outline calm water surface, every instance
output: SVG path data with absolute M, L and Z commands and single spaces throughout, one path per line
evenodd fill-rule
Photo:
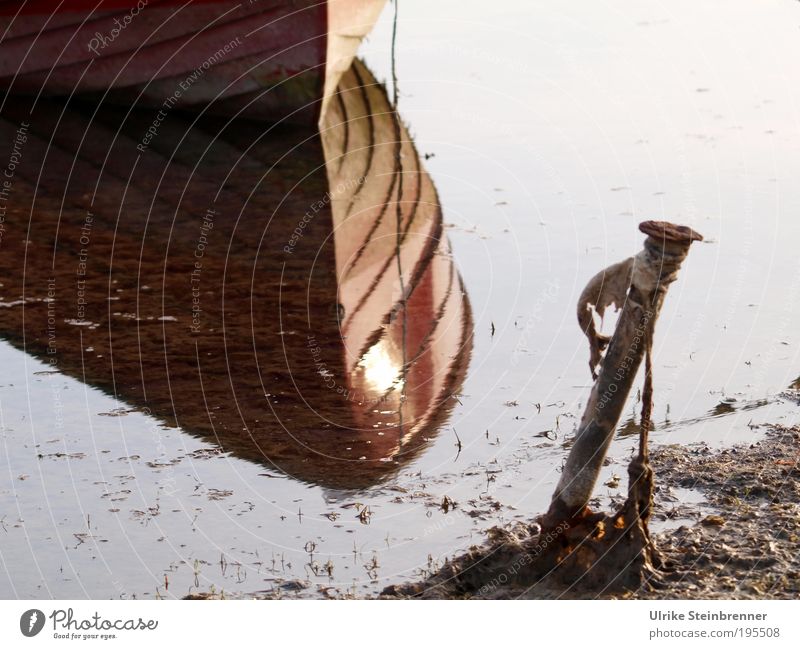
M 763 422 L 796 423 L 797 405 L 782 395 L 800 376 L 800 198 L 795 190 L 800 164 L 799 4 L 786 2 L 671 3 L 505 3 L 488 16 L 479 3 L 406 1 L 400 6 L 398 65 L 400 111 L 410 136 L 392 119 L 377 79 L 389 78 L 390 11 L 361 50 L 367 64 L 351 71 L 321 133 L 208 121 L 190 128 L 176 116 L 135 169 L 125 147 L 153 116 L 134 114 L 114 141 L 122 117 L 110 110 L 99 117 L 73 177 L 68 175 L 82 131 L 61 128 L 37 194 L 35 226 L 26 229 L 37 174 L 47 149 L 30 140 L 16 183 L 17 213 L 8 220 L 0 254 L 0 442 L 0 595 L 7 597 L 180 597 L 194 591 L 277 592 L 290 596 L 375 593 L 390 582 L 417 576 L 482 538 L 482 529 L 535 515 L 546 506 L 590 386 L 587 350 L 573 314 L 578 295 L 592 274 L 640 248 L 639 220 L 662 218 L 690 224 L 708 239 L 694 248 L 668 297 L 655 339 L 655 442 L 727 444 L 755 439 Z M 622 475 L 637 432 L 634 394 L 606 473 Z M 43 137 L 58 108 L 43 105 L 34 129 Z M 55 353 L 49 355 L 48 309 L 56 309 Z M 402 232 L 399 281 L 395 230 L 399 195 Z M 67 116 L 85 130 L 86 109 L 75 105 Z M 13 114 L 2 123 L 4 141 L 20 123 Z M 398 132 L 404 171 L 400 188 L 396 166 Z M 302 237 L 292 242 L 292 232 L 311 209 Z M 98 176 L 97 155 L 116 152 Z M 602 505 L 620 490 L 598 487 Z M 81 243 L 89 211 L 93 216 L 87 245 Z M 79 264 L 86 263 L 86 286 L 77 285 Z M 398 307 L 402 289 L 409 295 L 407 313 Z

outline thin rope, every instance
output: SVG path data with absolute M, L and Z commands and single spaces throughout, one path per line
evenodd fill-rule
M 402 224 L 403 169 L 402 156 L 402 131 L 400 117 L 398 111 L 398 102 L 399 96 L 396 65 L 396 50 L 399 0 L 394 0 L 394 10 L 391 45 L 392 104 L 394 115 L 395 139 L 395 158 L 397 181 L 395 255 L 401 296 L 399 305 L 402 313 L 401 325 L 402 329 L 401 349 L 402 357 L 401 376 L 401 389 L 400 402 L 398 408 L 398 422 L 400 430 L 402 445 L 403 422 L 403 407 L 406 395 L 407 359 L 407 299 L 401 259 Z

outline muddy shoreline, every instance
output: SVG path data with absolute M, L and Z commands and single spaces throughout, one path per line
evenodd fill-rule
M 661 490 L 694 489 L 706 498 L 697 504 L 675 503 L 671 505 L 657 494 L 657 514 L 665 517 L 688 516 L 695 521 L 693 525 L 684 525 L 657 535 L 657 546 L 667 560 L 664 584 L 659 587 L 644 588 L 630 596 L 642 599 L 676 598 L 685 599 L 792 599 L 800 596 L 800 559 L 796 551 L 800 533 L 800 427 L 771 426 L 764 439 L 749 446 L 742 445 L 711 452 L 703 445 L 686 448 L 671 446 L 661 447 L 654 458 L 660 476 Z
M 595 591 L 577 586 L 570 588 L 546 575 L 531 579 L 525 570 L 525 556 L 537 555 L 554 540 L 543 537 L 537 526 L 489 530 L 489 542 L 454 560 L 426 581 L 387 588 L 382 596 L 393 598 L 525 599 L 578 598 L 673 599 L 793 599 L 800 593 L 800 559 L 795 552 L 800 533 L 800 427 L 768 426 L 762 441 L 715 450 L 702 443 L 688 446 L 668 445 L 654 448 L 651 460 L 657 477 L 653 518 L 663 530 L 653 536 L 661 561 L 636 588 L 605 588 Z M 787 396 L 797 402 L 797 395 Z
M 544 536 L 536 524 L 517 524 L 487 529 L 487 542 L 450 561 L 428 579 L 387 587 L 381 598 L 448 599 L 611 599 L 792 599 L 800 596 L 800 557 L 795 553 L 800 534 L 800 426 L 763 425 L 763 437 L 751 444 L 713 450 L 703 443 L 688 445 L 661 445 L 653 448 L 651 460 L 656 474 L 656 491 L 650 527 L 661 562 L 637 588 L 565 589 L 562 583 L 545 577 L 531 580 L 526 570 L 554 539 Z M 261 599 L 289 598 L 348 597 L 336 589 L 314 591 L 310 584 L 292 582 L 266 593 L 193 593 L 192 599 L 255 597 Z M 800 393 L 793 390 L 782 397 L 800 405 Z

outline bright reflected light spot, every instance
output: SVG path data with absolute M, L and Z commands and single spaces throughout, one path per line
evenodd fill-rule
M 392 387 L 402 387 L 402 381 L 400 377 L 400 365 L 393 360 L 390 354 L 389 346 L 385 340 L 381 340 L 368 350 L 359 363 L 359 367 L 363 368 L 365 378 L 377 392 L 384 393 Z

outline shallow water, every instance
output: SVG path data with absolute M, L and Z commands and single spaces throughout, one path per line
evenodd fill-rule
M 694 226 L 708 241 L 694 247 L 666 301 L 655 339 L 655 442 L 729 444 L 754 438 L 763 422 L 795 423 L 797 407 L 777 396 L 800 375 L 798 234 L 798 75 L 800 5 L 789 3 L 644 4 L 640 3 L 507 3 L 489 15 L 478 4 L 408 2 L 400 4 L 398 63 L 401 112 L 438 194 L 455 270 L 446 249 L 425 252 L 430 229 L 408 238 L 406 270 L 423 258 L 432 289 L 422 290 L 404 338 L 422 354 L 401 350 L 403 316 L 385 321 L 400 290 L 390 268 L 373 306 L 360 300 L 394 250 L 390 219 L 366 271 L 353 271 L 349 291 L 330 284 L 352 240 L 347 230 L 328 240 L 343 211 L 375 224 L 381 190 L 391 196 L 393 150 L 387 150 L 365 191 L 349 185 L 298 242 L 298 253 L 277 258 L 304 210 L 326 192 L 338 151 L 361 151 L 351 139 L 307 143 L 259 186 L 267 165 L 306 139 L 296 130 L 282 131 L 224 178 L 259 127 L 232 128 L 206 158 L 179 212 L 173 207 L 205 142 L 197 131 L 183 146 L 146 234 L 137 220 L 115 219 L 125 183 L 117 182 L 98 200 L 112 218 L 95 223 L 90 247 L 98 292 L 116 306 L 60 316 L 58 372 L 48 362 L 46 328 L 22 324 L 18 293 L 20 260 L 29 254 L 29 297 L 46 297 L 48 269 L 33 252 L 52 251 L 52 221 L 39 219 L 40 237 L 4 231 L 0 309 L 2 328 L 0 398 L 3 469 L 0 481 L 0 595 L 8 597 L 179 597 L 196 590 L 297 592 L 294 580 L 312 582 L 298 594 L 320 597 L 318 587 L 362 595 L 422 573 L 482 537 L 481 530 L 513 519 L 528 519 L 546 507 L 589 386 L 588 351 L 573 314 L 578 295 L 591 275 L 640 248 L 639 220 L 664 218 Z M 185 319 L 192 311 L 190 274 L 209 195 L 223 187 L 226 206 L 241 206 L 252 187 L 262 188 L 234 226 L 217 219 L 204 276 L 203 326 L 209 330 L 192 357 Z M 71 292 L 85 207 L 66 209 L 56 264 Z M 390 8 L 361 52 L 377 78 L 388 78 Z M 634 394 L 603 481 L 624 473 L 637 424 Z M 358 409 L 330 389 L 330 379 L 360 395 L 371 388 L 385 407 Z M 58 215 L 64 184 L 44 178 L 39 209 Z M 421 224 L 438 222 L 432 190 L 418 172 Z M 145 210 L 159 170 L 143 167 L 145 191 L 125 198 Z M 39 324 L 46 323 L 47 301 L 23 305 Z M 400 426 L 395 398 L 402 387 L 411 403 Z M 396 367 L 403 356 L 417 362 L 403 380 Z M 444 299 L 460 274 L 466 295 Z M 597 488 L 604 502 L 626 486 Z M 312 328 L 318 345 L 309 346 L 304 327 Z M 338 339 L 339 326 L 351 327 L 348 340 Z M 376 120 L 378 134 L 394 123 Z M 63 153 L 76 144 L 64 134 Z M 277 217 L 264 227 L 265 209 Z M 114 264 L 99 265 L 102 250 Z M 277 312 L 295 320 L 275 322 Z

